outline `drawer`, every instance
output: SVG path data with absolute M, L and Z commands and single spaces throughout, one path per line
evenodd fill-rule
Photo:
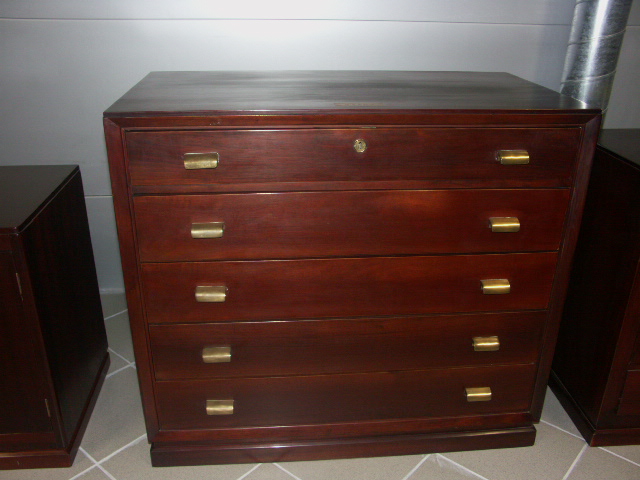
M 533 363 L 537 360 L 539 343 L 546 312 L 517 313 L 377 319 L 354 319 L 203 324 L 199 325 L 153 325 L 149 328 L 151 348 L 156 380 L 222 377 L 247 377 L 408 370 L 434 367 L 518 363 Z
M 539 251 L 558 249 L 569 196 L 568 189 L 547 190 L 358 191 L 331 192 L 189 195 L 136 197 L 134 201 L 140 257 L 145 262 L 209 260 L 357 256 L 393 254 L 422 254 Z M 490 218 L 516 217 L 521 225 L 518 232 L 495 232 L 490 227 Z
M 481 311 L 546 309 L 550 295 L 557 255 L 553 253 L 402 257 L 383 257 L 332 259 L 174 263 L 148 263 L 142 265 L 144 299 L 150 323 L 172 323 L 283 319 L 307 319 L 324 317 L 393 316 L 434 313 L 457 313 Z M 483 294 L 481 280 L 506 279 L 510 284 L 509 294 Z M 201 293 L 200 300 L 219 300 L 215 302 L 197 301 L 196 292 Z
M 126 132 L 126 149 L 132 185 L 267 184 L 286 182 L 313 182 L 427 180 L 455 181 L 497 179 L 519 186 L 569 186 L 573 162 L 577 155 L 581 131 L 576 128 L 338 128 L 263 130 L 157 131 Z M 495 159 L 499 150 L 527 150 L 530 158 L 529 165 L 503 165 Z M 218 159 L 216 168 L 185 168 L 185 154 L 212 153 Z M 359 153 L 354 147 L 357 140 L 366 141 L 366 151 Z
M 199 381 L 176 381 L 156 382 L 157 408 L 160 428 L 166 430 L 231 428 L 236 427 L 302 425 L 428 417 L 463 416 L 523 412 L 529 410 L 536 369 L 535 364 L 475 368 L 439 369 L 417 371 L 308 376 L 252 378 Z M 491 389 L 491 400 L 468 402 L 466 388 L 487 388 Z M 226 401 L 224 414 L 207 414 L 207 403 L 211 400 Z M 215 407 L 215 402 L 209 402 L 210 407 Z

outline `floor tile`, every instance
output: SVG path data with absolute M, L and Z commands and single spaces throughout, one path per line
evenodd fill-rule
M 133 368 L 128 368 L 106 379 L 100 394 L 81 445 L 95 460 L 99 461 L 116 450 L 128 444 L 145 433 L 145 429 L 136 372 Z
M 100 294 L 101 299 L 104 318 L 107 318 L 119 313 L 127 309 L 126 297 L 124 293 L 119 294 Z
M 84 474 L 73 480 L 111 480 L 100 468 L 95 467 Z
M 453 463 L 441 455 L 431 454 L 424 462 L 407 480 L 471 480 L 479 478 L 467 470 Z
M 580 438 L 583 438 L 579 431 L 556 397 L 553 393 L 550 388 L 547 388 L 541 420 L 549 423 L 575 435 Z
M 108 371 L 108 375 L 130 364 L 126 361 L 124 359 L 117 355 L 112 352 L 108 352 L 110 353 L 110 366 Z
M 247 464 L 183 467 L 152 467 L 149 455 L 149 445 L 145 439 L 119 453 L 102 464 L 103 468 L 118 480 L 236 480 L 251 470 L 255 465 Z
M 282 467 L 296 476 L 304 480 L 402 480 L 422 459 L 423 455 L 413 455 L 411 456 L 383 457 L 373 458 L 349 459 L 306 462 L 292 462 L 282 463 Z
M 109 348 L 116 352 L 131 362 L 135 361 L 129 323 L 128 313 L 124 312 L 105 321 L 106 330 Z
M 295 480 L 295 477 L 293 477 L 275 465 L 271 464 L 261 464 L 254 470 L 241 480 Z
M 612 452 L 636 463 L 640 464 L 640 445 L 629 445 L 627 446 L 601 447 L 604 449 Z
M 617 457 L 597 448 L 587 448 L 566 480 L 603 480 L 607 479 L 616 480 L 636 480 L 640 479 L 640 467 Z
M 531 447 L 500 449 L 481 451 L 444 453 L 445 457 L 491 480 L 541 480 L 562 479 L 581 450 L 585 442 L 553 427 L 543 424 L 536 425 L 538 431 L 536 444 Z
M 72 467 L 66 468 L 44 469 L 10 470 L 0 470 L 0 480 L 67 480 L 79 474 L 88 469 L 94 464 L 82 453 L 78 452 Z

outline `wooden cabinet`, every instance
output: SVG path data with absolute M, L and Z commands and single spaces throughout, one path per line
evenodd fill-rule
M 79 169 L 74 166 L 16 166 L 0 168 L 0 469 L 71 466 L 109 364 L 106 339 Z
M 596 152 L 580 234 L 555 358 L 551 385 L 583 435 L 592 446 L 640 444 L 640 280 L 639 272 L 640 260 L 640 130 L 603 130 Z
M 398 72 L 287 72 L 281 73 L 159 72 L 150 74 L 105 113 L 105 127 L 133 337 L 153 465 L 173 465 L 334 458 L 532 445 L 541 409 L 599 121 L 599 111 L 507 74 Z

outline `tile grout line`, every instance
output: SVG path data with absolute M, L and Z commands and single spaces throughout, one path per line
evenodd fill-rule
M 91 457 L 81 446 L 80 449 L 87 457 L 96 462 L 96 466 L 98 466 L 114 457 L 116 455 L 129 448 L 138 444 L 147 437 L 146 433 L 136 439 L 121 447 L 111 453 L 99 461 L 97 461 Z
M 134 368 L 135 371 L 135 367 L 133 363 L 129 363 L 129 364 L 123 367 L 108 374 L 105 378 L 107 379 L 115 375 L 116 374 L 121 372 L 129 368 Z
M 99 469 L 111 480 L 117 480 L 111 473 L 106 470 L 103 466 L 98 464 L 97 467 Z
M 576 457 L 566 473 L 562 479 L 563 480 L 567 480 L 572 473 L 589 446 L 589 445 L 585 443 L 581 450 Z
M 124 310 L 119 312 L 115 314 L 113 314 L 107 317 L 104 317 L 103 320 L 106 321 L 111 319 L 122 314 L 127 312 L 128 310 L 129 309 L 124 309 Z
M 284 472 L 289 475 L 296 480 L 303 480 L 298 477 L 281 466 L 277 463 L 273 463 L 274 467 L 275 466 Z
M 635 462 L 621 455 L 607 449 L 603 447 L 598 447 L 599 449 L 608 453 L 612 455 L 628 462 L 639 467 L 640 467 L 640 463 Z
M 93 458 L 89 455 L 87 454 L 85 450 L 80 447 L 79 450 L 93 465 L 84 470 L 70 478 L 68 479 L 71 480 L 75 480 L 91 470 L 95 468 L 97 468 L 97 464 Z
M 403 480 L 408 480 L 423 464 L 431 455 L 429 454 L 423 457 L 409 472 L 406 476 L 401 479 Z
M 245 478 L 253 472 L 263 464 L 261 463 L 259 463 L 256 465 L 247 472 L 237 479 L 235 480 L 242 480 Z
M 125 361 L 129 364 L 130 364 L 134 363 L 115 351 L 110 347 L 108 347 L 108 351 L 109 351 L 119 357 Z
M 445 456 L 440 454 L 436 454 L 436 457 L 442 459 L 467 473 L 469 473 L 481 480 L 490 480 L 485 477 L 454 461 Z
M 584 438 L 581 436 L 564 429 L 551 423 L 544 420 L 540 420 L 540 422 L 557 429 L 567 434 L 584 441 Z

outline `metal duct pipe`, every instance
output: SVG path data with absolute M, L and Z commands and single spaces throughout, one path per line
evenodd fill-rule
M 561 93 L 565 94 L 606 111 L 612 88 L 616 67 L 631 6 L 633 0 L 577 0 L 561 84 Z

